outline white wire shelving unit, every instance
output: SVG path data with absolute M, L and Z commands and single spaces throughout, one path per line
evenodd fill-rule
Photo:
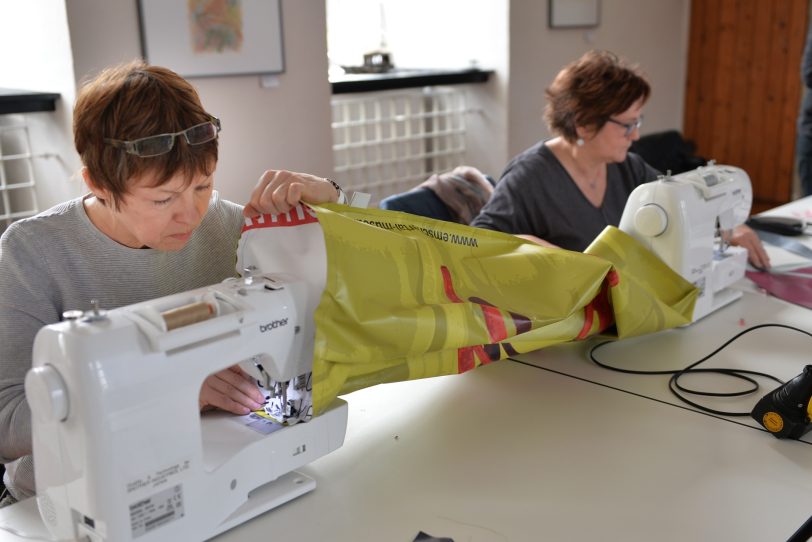
M 0 126 L 0 232 L 6 229 L 8 225 L 16 220 L 34 215 L 39 211 L 36 193 L 33 160 L 39 156 L 32 153 L 28 124 L 24 121 Z

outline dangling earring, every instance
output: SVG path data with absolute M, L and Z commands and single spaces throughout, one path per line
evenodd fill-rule
M 579 137 L 576 141 L 576 145 L 580 147 L 584 145 L 585 142 L 583 138 Z

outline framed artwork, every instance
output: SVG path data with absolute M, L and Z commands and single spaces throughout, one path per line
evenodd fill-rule
M 139 15 L 143 56 L 151 64 L 165 66 L 185 77 L 198 77 L 243 74 L 260 74 L 279 73 L 284 71 L 283 43 L 280 0 L 139 0 Z
M 548 24 L 550 28 L 583 28 L 598 27 L 600 20 L 600 0 L 548 0 Z

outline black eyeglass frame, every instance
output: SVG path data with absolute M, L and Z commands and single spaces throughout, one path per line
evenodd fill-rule
M 610 122 L 619 126 L 623 127 L 625 130 L 624 137 L 630 137 L 635 129 L 640 129 L 643 123 L 644 118 L 642 115 L 637 119 L 630 123 L 625 123 L 612 118 L 607 118 L 607 122 Z

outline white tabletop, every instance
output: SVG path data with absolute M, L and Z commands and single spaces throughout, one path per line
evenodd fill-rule
M 803 219 L 808 223 L 812 224 L 812 195 L 802 198 L 760 213 L 759 216 L 789 217 Z M 777 247 L 773 247 L 770 245 L 764 245 L 768 247 L 772 265 L 779 269 L 784 268 L 788 269 L 793 267 L 802 266 L 806 267 L 812 263 L 807 259 Z M 807 234 L 791 238 L 804 244 L 812 248 L 812 235 Z M 812 226 L 808 226 L 807 231 L 809 231 Z
M 597 339 L 545 349 L 520 357 L 522 363 L 504 361 L 458 376 L 379 386 L 349 395 L 350 419 L 345 447 L 303 469 L 320 482 L 315 492 L 219 537 L 218 541 L 254 539 L 268 532 L 296 533 L 300 540 L 368 541 L 412 541 L 420 530 L 459 541 L 613 540 L 636 541 L 786 540 L 812 514 L 812 434 L 799 441 L 775 439 L 750 418 L 718 418 L 687 408 L 668 392 L 667 377 L 626 375 L 602 369 L 588 361 L 586 353 Z M 746 327 L 764 323 L 784 323 L 812 331 L 812 312 L 754 291 L 742 281 L 743 298 L 688 327 L 615 343 L 599 351 L 602 361 L 643 368 L 679 368 L 697 360 Z M 794 377 L 810 362 L 811 337 L 784 329 L 767 328 L 747 334 L 706 365 L 762 370 L 784 380 Z M 749 411 L 758 399 L 778 384 L 766 380 L 756 396 L 702 402 L 717 409 Z M 719 377 L 688 377 L 685 383 L 722 391 L 742 385 Z
M 760 213 L 760 216 L 787 216 L 799 218 L 802 218 L 812 223 L 812 196 L 807 196 L 768 210 Z
M 218 540 L 259 540 L 271 533 L 285 533 L 306 541 L 412 541 L 420 530 L 459 541 L 572 541 L 605 540 L 643 541 L 730 540 L 744 541 L 785 540 L 812 512 L 812 447 L 798 441 L 780 441 L 760 431 L 507 360 L 458 376 L 379 386 L 349 395 L 350 421 L 345 447 L 303 469 L 320 483 L 314 492 L 222 535 Z
M 812 311 L 777 299 L 766 294 L 744 290 L 742 298 L 689 326 L 616 342 L 600 348 L 593 354 L 598 361 L 611 366 L 633 370 L 648 371 L 681 369 L 704 357 L 744 330 L 757 325 L 775 323 L 798 327 L 812 334 Z M 812 364 L 812 337 L 785 328 L 765 327 L 745 334 L 699 367 L 741 369 L 763 372 L 785 381 L 797 376 L 807 364 Z M 589 359 L 589 350 L 606 338 L 594 338 L 587 341 L 544 349 L 519 357 L 524 362 L 591 382 L 693 410 L 669 391 L 669 375 L 637 375 L 620 373 L 599 367 Z M 690 400 L 718 411 L 749 412 L 759 398 L 779 385 L 770 379 L 759 378 L 760 389 L 753 394 L 737 397 L 718 398 L 689 396 Z M 730 392 L 749 388 L 746 382 L 716 374 L 682 376 L 680 384 L 705 391 Z M 750 416 L 731 418 L 727 420 L 761 428 Z M 812 443 L 812 432 L 803 438 Z
M 377 386 L 345 396 L 350 408 L 345 446 L 301 470 L 318 481 L 316 490 L 217 537 L 218 542 L 256 540 L 412 542 L 420 530 L 458 542 L 503 541 L 747 541 L 786 540 L 812 513 L 812 433 L 800 441 L 774 439 L 752 420 L 713 417 L 682 406 L 667 390 L 667 377 L 626 375 L 599 368 L 587 360 L 586 353 L 596 339 L 544 349 L 521 357 L 521 362 L 503 361 L 460 375 Z M 679 368 L 695 361 L 745 327 L 768 322 L 786 323 L 812 330 L 812 312 L 749 290 L 742 299 L 688 327 L 619 342 L 597 352 L 602 361 L 631 368 Z M 742 338 L 706 365 L 760 369 L 785 380 L 797 375 L 810 359 L 810 337 L 787 330 L 763 329 Z M 32 499 L 0 510 L 0 526 L 9 526 L 30 535 L 43 532 Z M 702 401 L 713 408 L 747 410 L 775 384 L 767 382 L 756 396 L 724 401 Z M 705 377 L 690 382 L 711 389 L 740 386 L 722 378 Z M 25 539 L 0 530 L 0 541 Z

